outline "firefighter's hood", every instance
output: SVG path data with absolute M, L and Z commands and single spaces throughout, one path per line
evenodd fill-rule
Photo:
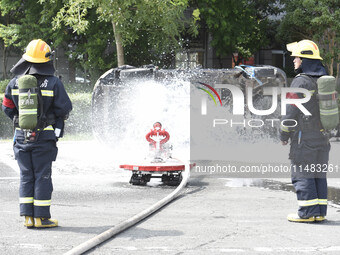
M 327 75 L 327 72 L 321 61 L 317 59 L 311 59 L 303 58 L 301 66 L 302 72 L 308 75 L 320 77 L 319 76 Z
M 29 74 L 34 75 L 32 74 L 47 75 L 54 75 L 55 69 L 53 65 L 53 61 L 51 61 L 44 63 L 33 63 L 29 62 L 22 58 L 14 65 L 14 67 L 9 71 L 16 75 L 22 75 Z

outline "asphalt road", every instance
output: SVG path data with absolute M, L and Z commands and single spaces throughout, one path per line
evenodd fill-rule
M 261 254 L 340 254 L 340 209 L 335 206 L 329 206 L 328 219 L 325 223 L 311 224 L 290 223 L 285 219 L 288 213 L 296 212 L 297 206 L 295 193 L 261 187 L 259 180 L 229 179 L 222 175 L 210 175 L 193 172 L 188 185 L 181 196 L 147 219 L 87 253 L 90 254 Z M 107 149 L 91 142 L 60 142 L 58 160 L 54 163 L 53 174 L 54 190 L 51 211 L 53 217 L 59 220 L 60 227 L 51 229 L 26 229 L 23 225 L 23 218 L 19 216 L 18 193 L 19 178 L 16 163 L 13 158 L 10 143 L 0 143 L 0 222 L 0 254 L 62 254 L 150 206 L 173 191 L 175 187 L 166 187 L 155 179 L 146 187 L 131 186 L 128 182 L 131 173 L 117 168 L 115 158 Z M 338 180 L 332 180 L 333 184 L 339 184 Z

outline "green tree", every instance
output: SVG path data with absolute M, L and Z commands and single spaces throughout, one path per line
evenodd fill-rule
M 77 69 L 82 71 L 84 75 L 91 78 L 91 80 L 95 80 L 105 71 L 116 65 L 116 56 L 113 49 L 114 47 L 111 42 L 112 34 L 112 28 L 110 24 L 102 21 L 97 21 L 97 17 L 96 10 L 90 9 L 87 15 L 88 20 L 90 21 L 87 28 L 86 33 L 78 34 L 73 32 L 72 28 L 67 27 L 63 28 L 64 32 L 69 35 L 66 42 L 64 42 L 67 56 L 68 56 L 70 65 L 75 66 Z
M 14 10 L 18 8 L 17 3 L 6 0 L 4 1 L 0 1 L 0 34 L 2 50 L 2 57 L 3 75 L 3 79 L 7 79 L 7 59 L 9 50 L 11 46 L 18 42 L 18 34 L 19 30 L 17 24 L 12 24 L 13 20 L 17 19 L 17 12 Z
M 50 21 L 61 7 L 62 0 L 55 1 L 54 4 L 46 4 L 43 6 L 38 4 L 36 0 L 28 0 L 24 1 L 18 0 L 1 0 L 0 3 L 1 16 L 8 21 L 0 23 L 0 36 L 4 41 L 7 46 L 14 46 L 23 49 L 32 38 L 42 38 L 47 41 L 53 41 L 58 45 L 65 40 L 64 34 L 62 30 L 56 31 L 52 31 Z
M 292 0 L 285 3 L 286 14 L 280 27 L 279 37 L 283 43 L 287 43 L 304 39 L 309 39 L 315 41 L 319 46 L 325 64 L 330 75 L 334 75 L 334 66 L 336 66 L 337 78 L 339 80 L 340 64 L 340 1 L 330 0 Z
M 105 54 L 103 53 L 107 47 L 107 41 L 109 37 L 110 30 L 104 22 L 97 22 L 97 16 L 95 10 L 89 13 L 90 22 L 88 34 L 77 35 L 69 28 L 61 24 L 57 30 L 52 29 L 51 21 L 63 6 L 63 1 L 61 0 L 40 4 L 35 0 L 29 0 L 25 1 L 19 0 L 0 0 L 0 7 L 1 14 L 0 19 L 0 38 L 2 38 L 4 46 L 3 63 L 5 67 L 7 61 L 5 52 L 16 50 L 21 53 L 29 42 L 33 39 L 40 38 L 46 41 L 53 49 L 64 48 L 69 61 L 69 65 L 70 81 L 74 81 L 75 75 L 75 67 L 81 69 L 86 73 L 88 72 L 93 78 L 97 78 L 100 72 L 109 68 L 114 62 L 114 58 L 113 54 Z
M 218 56 L 234 55 L 232 53 L 238 53 L 238 59 L 233 59 L 237 66 L 244 58 L 247 59 L 256 52 L 263 46 L 267 45 L 270 41 L 265 31 L 269 30 L 270 21 L 268 20 L 269 15 L 274 15 L 280 13 L 281 9 L 278 3 L 281 1 L 269 0 L 263 0 L 259 1 L 251 0 L 237 0 L 239 1 L 229 0 L 220 1 L 214 0 L 196 0 L 194 5 L 198 7 L 201 14 L 200 16 L 205 22 L 212 37 L 212 44 Z
M 38 4 L 36 0 L 29 0 L 25 1 L 17 0 L 1 0 L 0 3 L 1 20 L 0 29 L 0 37 L 3 41 L 4 47 L 4 51 L 8 51 L 8 48 L 22 52 L 27 44 L 34 38 L 42 38 L 52 46 L 56 46 L 65 41 L 65 35 L 62 30 L 57 31 L 53 31 L 51 26 L 50 21 L 55 15 L 63 0 L 56 1 L 53 5 L 47 4 L 43 6 Z M 4 66 L 6 66 L 6 54 L 3 54 L 4 58 L 3 59 Z
M 178 46 L 178 38 L 185 29 L 185 25 L 190 22 L 184 16 L 184 10 L 187 8 L 188 0 L 120 0 L 113 1 L 109 0 L 74 0 L 72 1 L 64 1 L 64 5 L 53 20 L 53 25 L 56 30 L 63 24 L 72 27 L 74 31 L 79 34 L 86 33 L 91 21 L 88 18 L 88 13 L 90 9 L 95 9 L 98 16 L 97 20 L 106 22 L 111 24 L 116 46 L 118 66 L 124 65 L 124 47 L 133 44 L 140 36 L 140 31 L 147 31 L 150 48 L 157 48 L 157 51 L 163 50 L 166 51 L 173 47 Z M 52 3 L 56 0 L 40 0 L 40 3 Z

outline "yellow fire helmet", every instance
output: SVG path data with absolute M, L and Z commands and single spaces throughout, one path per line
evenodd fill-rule
M 318 46 L 313 41 L 309 40 L 302 40 L 298 42 L 294 42 L 286 45 L 288 51 L 292 52 L 291 56 L 305 58 L 312 59 L 316 59 L 323 60 L 320 56 L 320 54 Z
M 40 39 L 35 39 L 30 42 L 27 47 L 25 52 L 22 57 L 27 61 L 29 62 L 36 63 L 44 63 L 50 61 L 51 52 L 51 48 L 50 47 L 47 43 Z

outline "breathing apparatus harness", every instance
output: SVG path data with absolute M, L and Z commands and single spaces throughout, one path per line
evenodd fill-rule
M 320 131 L 325 138 L 328 139 L 331 137 L 331 130 L 337 127 L 339 122 L 338 107 L 337 99 L 339 94 L 335 90 L 335 86 L 334 77 L 330 76 L 321 76 L 317 81 L 310 76 L 302 73 L 298 74 L 305 77 L 309 79 L 315 91 L 312 96 L 315 96 L 319 109 L 319 118 L 312 118 L 312 116 L 306 116 L 300 113 L 299 117 L 298 138 L 300 143 L 302 131 Z M 326 87 L 328 91 L 323 91 Z
M 42 94 L 37 82 L 36 81 L 36 85 L 28 88 L 19 88 L 19 98 L 18 102 L 19 106 L 18 108 L 19 114 L 14 116 L 13 121 L 14 125 L 14 129 L 20 129 L 24 134 L 24 143 L 37 141 L 40 133 L 47 127 L 55 124 L 56 120 L 54 113 L 45 115 L 44 110 L 44 106 Z M 35 105 L 36 109 L 21 109 L 23 104 L 31 104 Z M 29 79 L 37 81 L 36 77 L 32 75 L 25 75 L 17 79 Z M 37 100 L 34 103 L 35 95 Z

